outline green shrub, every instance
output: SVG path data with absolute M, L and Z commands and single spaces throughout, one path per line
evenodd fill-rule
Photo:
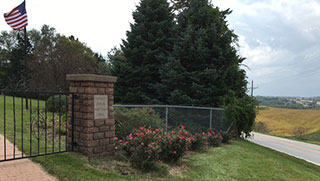
M 230 134 L 226 132 L 222 132 L 221 134 L 222 138 L 221 142 L 224 143 L 229 143 L 230 139 L 231 139 L 231 135 Z
M 193 151 L 197 151 L 202 150 L 205 145 L 206 141 L 207 143 L 206 137 L 204 133 L 195 133 L 193 136 L 191 133 L 190 137 L 191 143 L 190 149 Z
M 155 169 L 156 165 L 157 162 L 159 158 L 160 146 L 158 140 L 162 138 L 163 134 L 163 133 L 162 129 L 160 132 L 157 128 L 156 131 L 152 131 L 141 126 L 139 130 L 135 130 L 128 136 L 122 139 L 115 138 L 117 139 L 116 143 L 118 143 L 121 150 L 123 150 L 128 158 L 131 164 L 136 168 L 140 169 L 144 171 L 150 171 Z
M 220 143 L 222 139 L 222 135 L 211 130 L 209 130 L 207 134 L 208 134 L 208 135 L 207 139 L 209 144 L 212 146 L 216 147 L 220 146 Z
M 68 98 L 70 98 L 66 95 L 53 95 L 55 96 L 50 96 L 47 100 L 47 110 L 50 112 L 59 112 L 60 109 L 60 112 L 65 112 L 67 108 L 68 104 Z M 60 100 L 59 98 L 60 96 Z
M 121 138 L 125 137 L 131 133 L 134 129 L 139 129 L 140 126 L 147 127 L 153 129 L 159 128 L 164 128 L 164 120 L 160 118 L 160 115 L 155 112 L 152 108 L 130 108 L 132 109 L 124 108 L 116 108 L 115 111 L 115 128 L 116 126 L 115 132 L 117 137 Z
M 184 126 L 178 130 L 169 132 L 161 139 L 160 144 L 161 146 L 160 159 L 166 162 L 175 162 L 179 160 L 185 153 L 187 151 L 188 151 L 190 145 L 188 139 L 189 136 L 187 131 L 185 129 L 184 131 Z

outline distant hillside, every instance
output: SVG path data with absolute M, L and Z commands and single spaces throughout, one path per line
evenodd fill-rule
M 320 97 L 312 97 L 308 98 L 302 97 L 274 97 L 266 96 L 256 96 L 256 98 L 259 103 L 259 105 L 263 106 L 278 107 L 282 108 L 299 109 L 320 109 Z

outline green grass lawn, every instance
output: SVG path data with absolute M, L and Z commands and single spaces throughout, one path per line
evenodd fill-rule
M 106 169 L 102 170 L 90 165 L 87 158 L 74 153 L 64 153 L 62 154 L 35 158 L 33 160 L 39 163 L 51 174 L 62 180 L 291 180 L 320 180 L 320 167 L 296 158 L 265 148 L 243 140 L 232 141 L 232 144 L 216 148 L 210 148 L 207 152 L 190 154 L 185 156 L 179 164 L 181 166 L 168 166 L 175 170 L 172 174 L 160 177 L 159 174 L 145 174 L 139 173 L 132 176 L 124 176 L 114 170 L 107 169 L 113 164 L 107 161 L 99 164 L 105 164 Z

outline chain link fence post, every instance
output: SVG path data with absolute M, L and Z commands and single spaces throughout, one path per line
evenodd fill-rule
M 165 130 L 168 131 L 168 106 L 166 106 L 166 121 L 165 119 L 166 123 Z

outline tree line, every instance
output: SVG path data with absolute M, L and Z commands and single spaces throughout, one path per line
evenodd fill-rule
M 109 71 L 107 62 L 102 56 L 94 52 L 83 43 L 81 42 L 73 36 L 67 37 L 56 32 L 54 28 L 44 24 L 40 31 L 34 29 L 27 32 L 27 42 L 24 38 L 24 34 L 20 31 L 3 31 L 0 35 L 0 90 L 6 90 L 41 91 L 65 91 L 69 89 L 66 81 L 66 74 L 81 73 L 85 73 L 108 74 Z M 25 57 L 27 61 L 23 61 Z

